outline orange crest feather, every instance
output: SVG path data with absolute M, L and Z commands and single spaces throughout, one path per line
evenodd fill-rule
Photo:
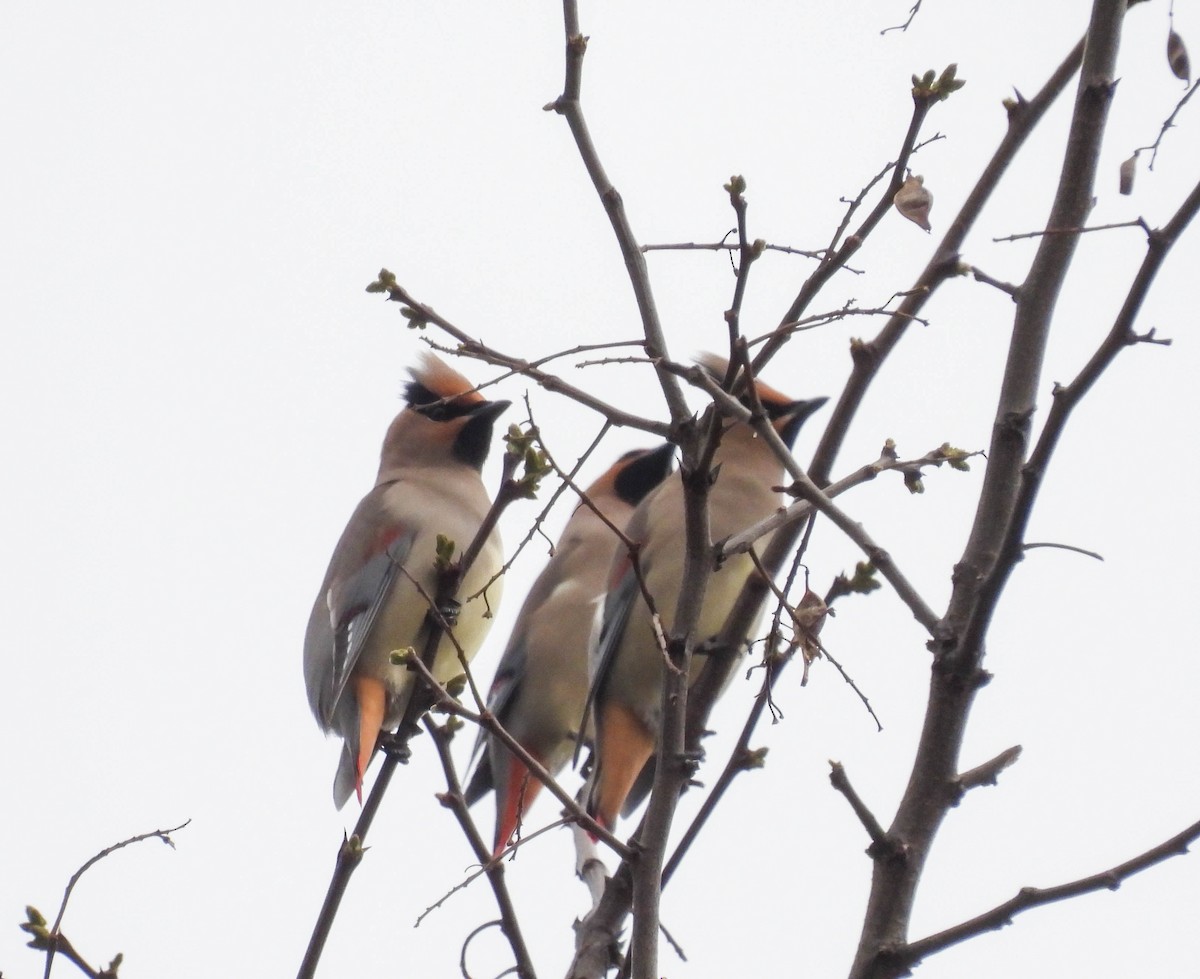
M 481 403 L 486 400 L 470 381 L 433 353 L 426 351 L 421 354 L 419 364 L 410 369 L 410 373 L 416 383 L 422 386 L 439 398 L 454 399 L 464 403 Z

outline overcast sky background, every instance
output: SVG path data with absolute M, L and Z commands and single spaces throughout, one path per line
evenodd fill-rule
M 469 333 L 522 356 L 638 336 L 640 325 L 612 234 L 561 119 L 541 108 L 562 90 L 561 10 L 554 4 L 213 2 L 191 7 L 134 0 L 118 5 L 22 3 L 7 8 L 0 36 L 2 158 L 0 248 L 3 678 L 0 682 L 0 970 L 10 979 L 42 975 L 17 926 L 30 902 L 52 918 L 69 874 L 106 844 L 192 819 L 173 852 L 151 841 L 108 858 L 79 884 L 63 930 L 97 968 L 122 950 L 126 979 L 294 975 L 354 808 L 338 814 L 329 797 L 338 746 L 323 740 L 307 710 L 299 663 L 304 624 L 334 542 L 376 472 L 378 446 L 421 342 L 392 305 L 362 291 L 381 266 Z M 945 823 L 919 895 L 913 938 L 988 909 L 1027 885 L 1052 885 L 1107 868 L 1170 836 L 1200 816 L 1194 439 L 1200 369 L 1194 300 L 1199 230 L 1169 260 L 1138 324 L 1176 342 L 1127 350 L 1077 414 L 1046 485 L 1029 537 L 1103 552 L 1103 564 L 1062 550 L 1035 550 L 1017 570 L 992 633 L 987 664 L 996 678 L 980 695 L 962 759 L 970 767 L 1019 742 L 1026 752 L 997 788 L 974 791 Z M 911 283 L 1005 129 L 1003 97 L 1037 91 L 1086 26 L 1089 3 L 927 4 L 907 33 L 879 31 L 906 18 L 909 0 L 868 3 L 585 2 L 585 108 L 599 149 L 643 242 L 718 240 L 734 222 L 722 184 L 735 172 L 747 176 L 751 236 L 806 249 L 824 245 L 852 195 L 897 152 L 910 115 L 909 75 L 957 61 L 968 86 L 931 112 L 926 131 L 947 134 L 913 161 L 935 195 L 933 239 L 894 213 L 815 307 L 878 306 Z M 882 735 L 832 668 L 818 662 L 805 689 L 790 670 L 776 694 L 786 719 L 753 739 L 771 748 L 766 770 L 741 777 L 668 892 L 662 916 L 691 961 L 662 957 L 664 976 L 842 975 L 854 954 L 870 873 L 864 832 L 826 778 L 833 757 L 886 824 L 907 779 L 929 674 L 923 634 L 890 591 L 843 602 L 822 635 L 883 718 Z M 432 794 L 444 788 L 425 742 L 396 776 L 330 939 L 321 976 L 453 976 L 464 935 L 495 914 L 485 882 L 476 882 L 413 930 L 414 919 L 470 871 L 470 849 Z M 921 977 L 1174 975 L 1200 954 L 1200 857 L 1173 860 L 1110 892 L 1027 914 L 1009 928 L 928 961 Z M 873 387 L 837 465 L 840 474 L 874 459 L 889 436 L 909 458 L 942 444 L 986 447 L 1013 309 L 1007 295 L 963 278 L 944 286 Z M 1197 178 L 1198 124 L 1190 107 L 1130 199 L 1117 196 L 1117 164 L 1154 137 L 1184 89 L 1166 66 L 1167 5 L 1157 0 L 1130 12 L 1092 223 L 1167 220 Z M 842 499 L 940 612 L 981 481 L 973 472 L 931 471 L 921 497 L 884 478 Z M 1145 246 L 1138 229 L 1086 235 L 1059 310 L 1041 390 L 1071 379 L 1107 330 Z M 1043 227 L 1063 148 L 1070 95 L 1047 117 L 969 240 L 963 257 L 1001 280 L 1020 281 L 1037 244 L 991 239 Z M 562 975 L 587 892 L 572 877 L 569 833 L 556 830 L 522 852 L 507 874 L 542 976 Z M 649 258 L 671 353 L 721 348 L 733 281 L 727 256 L 695 251 Z M 838 395 L 849 369 L 848 342 L 883 325 L 858 318 L 798 337 L 770 366 L 765 379 L 795 396 Z M 774 326 L 812 264 L 771 253 L 755 266 L 742 323 L 752 336 Z M 629 408 L 665 418 L 648 367 L 561 368 L 570 380 Z M 584 410 L 532 389 L 534 414 L 560 459 L 572 460 L 600 427 Z M 477 673 L 488 680 L 524 591 L 546 556 L 536 545 L 519 559 Z M 824 524 L 808 559 L 819 592 L 858 555 Z M 716 716 L 711 758 L 722 762 L 758 680 L 734 685 Z M 493 934 L 472 948 L 472 976 L 495 976 L 511 963 Z M 648 438 L 620 430 L 608 439 L 584 477 Z M 538 505 L 519 504 L 503 519 L 506 542 L 519 541 Z M 510 378 L 496 389 L 519 422 L 528 385 Z M 801 433 L 796 456 L 808 460 L 828 408 Z M 1179 3 L 1175 26 L 1197 45 L 1194 4 Z M 702 799 L 692 792 L 681 803 L 681 829 Z M 458 364 L 474 380 L 495 376 L 476 363 Z M 531 823 L 556 816 L 543 801 Z

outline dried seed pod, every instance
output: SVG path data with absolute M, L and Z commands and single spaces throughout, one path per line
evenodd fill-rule
M 1167 51 L 1168 62 L 1171 70 L 1176 77 L 1190 84 L 1190 62 L 1186 47 L 1180 35 L 1173 28 L 1168 34 Z
M 933 201 L 932 193 L 923 186 L 923 176 L 910 174 L 894 196 L 893 202 L 900 214 L 928 232 L 932 229 L 928 219 Z
M 1139 154 L 1135 151 L 1133 155 L 1121 163 L 1119 170 L 1119 193 L 1127 196 L 1132 194 L 1136 172 L 1136 165 Z

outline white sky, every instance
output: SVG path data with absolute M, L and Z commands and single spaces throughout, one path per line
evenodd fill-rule
M 151 842 L 113 856 L 84 877 L 65 920 L 65 932 L 96 967 L 123 950 L 125 979 L 294 975 L 352 810 L 337 814 L 328 797 L 337 748 L 317 732 L 304 698 L 299 651 L 310 604 L 339 531 L 374 475 L 380 440 L 419 344 L 394 307 L 362 291 L 381 265 L 454 322 L 502 349 L 530 356 L 639 333 L 620 256 L 561 119 L 540 109 L 562 90 L 561 12 L 555 4 L 217 3 L 16 4 L 0 34 L 0 129 L 4 134 L 0 245 L 4 678 L 0 685 L 0 970 L 11 979 L 42 974 L 17 927 L 27 902 L 52 917 L 70 872 L 108 843 L 191 818 L 175 853 Z M 947 820 L 919 895 L 913 938 L 987 909 L 1026 885 L 1051 885 L 1106 868 L 1173 834 L 1200 816 L 1192 574 L 1198 356 L 1192 287 L 1200 258 L 1195 230 L 1169 261 L 1140 321 L 1176 343 L 1128 350 L 1082 408 L 1061 447 L 1029 536 L 1102 551 L 1105 562 L 1039 549 L 1018 568 L 990 639 L 991 684 L 980 696 L 963 757 L 969 767 L 1018 742 L 1026 753 L 996 789 L 975 791 Z M 642 241 L 716 240 L 733 224 L 722 182 L 747 176 L 752 236 L 809 249 L 825 244 L 849 197 L 896 152 L 908 120 L 910 74 L 957 61 L 968 86 L 931 114 L 927 130 L 950 137 L 920 152 L 939 236 L 1003 131 L 1002 97 L 1036 91 L 1086 25 L 1088 3 L 927 4 L 908 34 L 878 32 L 905 19 L 909 2 L 610 2 L 585 4 L 585 107 L 601 152 Z M 845 601 L 823 637 L 871 698 L 886 727 L 881 735 L 831 668 L 818 663 L 805 690 L 792 670 L 776 692 L 787 719 L 754 738 L 771 749 L 767 770 L 741 778 L 665 898 L 664 919 L 691 959 L 662 958 L 667 976 L 839 975 L 852 958 L 870 873 L 864 833 L 825 776 L 835 757 L 886 824 L 906 780 L 929 673 L 922 633 L 892 593 Z M 480 881 L 413 930 L 415 916 L 460 880 L 472 860 L 464 839 L 432 795 L 443 787 L 426 742 L 395 780 L 331 938 L 322 976 L 455 976 L 462 937 L 495 913 Z M 1024 915 L 1010 928 L 928 961 L 922 977 L 1180 975 L 1199 953 L 1200 863 L 1181 857 L 1110 892 Z M 1001 292 L 961 279 L 944 287 L 873 388 L 837 466 L 841 473 L 872 459 L 889 436 L 911 457 L 942 443 L 985 448 L 1013 307 Z M 1093 221 L 1166 220 L 1197 177 L 1197 120 L 1187 109 L 1132 199 L 1116 195 L 1118 162 L 1151 140 L 1183 89 L 1165 67 L 1166 6 L 1161 0 L 1131 11 Z M 842 501 L 892 553 L 935 608 L 943 609 L 981 476 L 933 471 L 920 498 L 885 478 Z M 1107 329 L 1144 247 L 1137 229 L 1086 236 L 1060 309 L 1041 390 L 1071 378 Z M 963 254 L 998 279 L 1020 281 L 1035 245 L 990 240 L 1042 226 L 1061 154 L 1068 98 L 1048 117 Z M 559 830 L 523 852 L 508 876 L 542 976 L 561 975 L 587 893 L 571 876 L 569 834 Z M 727 257 L 692 252 L 651 257 L 656 293 L 674 355 L 721 347 L 732 282 Z M 816 307 L 875 306 L 910 284 L 937 240 L 891 215 L 855 262 L 868 276 L 841 275 Z M 796 396 L 837 395 L 848 371 L 847 340 L 879 328 L 860 319 L 805 335 L 772 364 L 766 379 Z M 753 334 L 775 325 L 810 264 L 770 254 L 755 267 L 743 322 Z M 534 412 L 560 458 L 572 459 L 599 426 L 580 409 L 533 390 Z M 564 369 L 574 382 L 663 418 L 647 369 Z M 486 681 L 543 549 L 519 560 L 495 631 L 476 662 Z M 857 559 L 853 549 L 823 525 L 809 560 L 818 590 Z M 711 757 L 721 760 L 756 687 L 736 683 L 717 717 Z M 494 976 L 510 962 L 493 937 L 473 949 L 473 975 Z M 648 438 L 616 432 L 586 474 Z M 505 517 L 506 541 L 519 540 L 536 507 L 524 504 Z M 1193 4 L 1179 3 L 1175 25 L 1198 45 Z M 797 456 L 807 460 L 828 409 L 801 434 Z M 527 386 L 510 379 L 498 392 L 519 402 Z M 681 828 L 701 799 L 691 792 L 681 806 Z

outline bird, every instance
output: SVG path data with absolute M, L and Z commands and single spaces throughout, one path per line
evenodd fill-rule
M 623 530 L 636 505 L 668 476 L 673 466 L 674 445 L 667 443 L 657 448 L 626 452 L 584 492 L 589 504 L 581 501 L 571 516 L 549 561 L 528 592 L 499 664 L 488 696 L 488 707 L 506 730 L 554 777 L 569 763 L 580 740 L 579 726 L 588 689 L 587 656 L 617 536 L 612 527 Z M 499 738 L 481 729 L 476 751 L 482 753 L 464 793 L 467 803 L 472 805 L 494 788 L 496 796 L 495 857 L 505 850 L 542 785 Z M 594 511 L 603 513 L 611 526 Z
M 589 657 L 590 686 L 586 711 L 594 720 L 596 732 L 587 798 L 587 811 L 602 826 L 612 831 L 619 815 L 629 815 L 652 785 L 650 762 L 656 750 L 661 717 L 663 657 L 641 587 L 651 595 L 666 634 L 670 634 L 681 589 L 685 547 L 684 490 L 679 474 L 664 482 L 638 505 L 625 532 L 637 548 L 642 581 L 636 577 L 628 549 L 618 546 L 612 560 L 601 628 Z M 777 487 L 785 478 L 784 466 L 748 423 L 734 421 L 726 426 L 712 461 L 713 480 L 708 497 L 711 540 L 719 541 L 771 515 L 782 503 Z M 721 566 L 712 570 L 694 635 L 698 644 L 718 634 L 754 567 L 747 553 L 728 557 Z M 821 397 L 796 401 L 755 379 L 756 394 L 782 441 L 790 447 L 804 421 L 828 399 Z M 697 358 L 702 368 L 720 384 L 725 378 L 728 362 L 711 353 Z M 694 656 L 689 682 L 695 682 L 702 661 Z
M 410 370 L 412 380 L 405 387 L 406 407 L 392 420 L 383 441 L 376 484 L 358 504 L 336 546 L 313 607 L 305 635 L 303 667 L 309 703 L 321 729 L 345 741 L 332 791 L 339 810 L 354 792 L 361 803 L 363 778 L 382 732 L 394 728 L 402 718 L 417 678 L 412 670 L 391 660 L 391 652 L 410 647 L 420 654 L 431 631 L 430 605 L 437 593 L 439 535 L 454 542 L 456 558 L 473 542 L 492 504 L 480 476 L 492 443 L 494 422 L 511 402 L 485 399 L 466 378 L 430 352 Z M 468 598 L 443 610 L 451 621 L 454 638 L 469 658 L 484 641 L 501 596 L 503 553 L 499 533 L 493 529 L 457 591 Z M 441 683 L 463 672 L 454 643 L 443 634 L 431 672 Z

